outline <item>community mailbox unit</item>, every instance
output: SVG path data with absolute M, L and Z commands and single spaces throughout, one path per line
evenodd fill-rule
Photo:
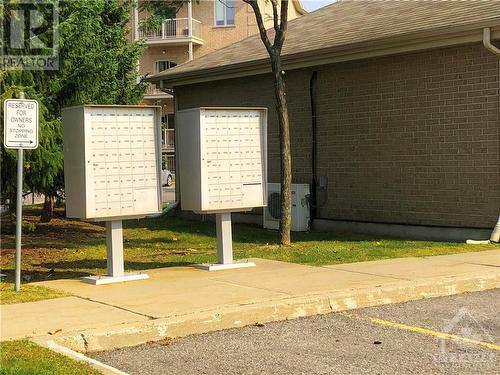
M 176 145 L 178 161 L 178 179 L 180 187 L 181 206 L 183 210 L 189 210 L 199 213 L 216 213 L 218 260 L 220 264 L 200 265 L 200 268 L 212 270 L 253 266 L 252 262 L 234 263 L 232 255 L 231 222 L 231 212 L 248 211 L 255 207 L 265 207 L 267 199 L 266 191 L 267 183 L 267 108 L 212 108 L 206 107 L 178 111 L 176 115 Z
M 67 216 L 87 220 L 106 221 L 106 230 L 108 254 L 108 275 L 104 277 L 90 277 L 83 280 L 90 283 L 103 284 L 112 282 L 148 278 L 145 274 L 124 274 L 122 220 L 161 213 L 161 155 L 160 144 L 161 108 L 141 106 L 113 106 L 87 105 L 63 109 L 62 115 L 64 142 L 64 161 L 66 208 Z

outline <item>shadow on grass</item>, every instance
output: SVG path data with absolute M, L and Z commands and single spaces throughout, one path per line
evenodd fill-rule
M 136 229 L 145 228 L 152 231 L 159 230 L 168 230 L 173 232 L 214 237 L 216 236 L 216 231 L 215 222 L 211 220 L 188 220 L 173 216 L 166 216 L 157 218 L 130 220 L 124 224 L 126 228 Z M 365 234 L 360 234 L 349 232 L 330 232 L 308 231 L 306 232 L 292 232 L 292 242 L 321 241 L 341 241 L 358 242 L 380 240 L 397 240 L 397 237 L 385 236 L 376 236 Z M 278 244 L 279 240 L 279 231 L 264 229 L 262 226 L 253 224 L 233 223 L 233 241 L 242 242 L 266 244 Z
M 106 271 L 107 263 L 105 259 L 86 259 L 84 260 L 54 262 L 46 262 L 39 264 L 43 267 L 50 269 L 67 269 L 74 270 L 71 272 L 79 273 L 84 272 L 87 276 L 89 271 L 76 271 L 79 270 L 101 270 Z M 125 267 L 126 269 L 135 271 L 156 268 L 162 268 L 191 265 L 195 262 L 188 261 L 159 261 L 147 262 L 125 261 Z
M 77 237 L 69 234 L 66 236 L 61 236 L 57 238 L 48 238 L 44 236 L 35 236 L 27 234 L 23 234 L 23 247 L 28 247 L 34 249 L 48 249 L 56 251 L 62 251 L 79 249 L 83 249 L 87 247 L 99 246 L 105 244 L 105 236 L 95 237 Z M 15 237 L 9 236 L 2 236 L 2 252 L 5 254 L 9 254 L 15 252 Z
M 64 218 L 64 211 L 60 209 L 56 210 L 56 218 L 50 223 L 37 223 L 40 212 L 40 207 L 30 207 L 25 213 L 31 214 L 30 219 L 37 226 L 35 231 L 24 235 L 24 244 L 35 248 L 66 249 L 73 249 L 81 247 L 104 245 L 105 241 L 104 223 L 87 222 Z M 187 235 L 189 243 L 189 236 L 193 236 L 192 242 L 204 241 L 208 239 L 215 239 L 216 235 L 215 221 L 211 220 L 188 220 L 173 216 L 164 216 L 156 218 L 128 220 L 124 221 L 124 228 L 139 230 L 144 229 L 151 232 L 167 231 L 172 234 Z M 260 245 L 277 245 L 279 241 L 279 231 L 267 230 L 257 225 L 233 223 L 233 240 L 238 243 L 244 243 Z M 339 241 L 360 242 L 374 240 L 395 239 L 388 237 L 378 237 L 346 233 L 316 232 L 294 232 L 292 236 L 292 242 L 323 241 Z M 156 243 L 169 244 L 174 242 L 168 235 L 156 235 L 152 233 L 138 236 L 143 238 L 136 238 L 132 235 L 125 236 L 126 246 L 137 247 Z M 3 249 L 14 249 L 15 240 L 13 235 L 5 235 L 3 239 Z M 207 237 L 197 239 L 196 236 Z
M 189 220 L 176 217 L 159 217 L 161 218 L 132 220 L 125 223 L 125 228 L 134 229 L 139 229 L 144 228 L 152 231 L 161 230 L 168 230 L 178 234 L 191 235 L 199 235 L 216 238 L 216 225 L 214 221 L 208 220 L 204 221 L 200 220 Z M 252 224 L 233 223 L 232 228 L 233 241 L 241 243 L 265 244 L 274 245 L 279 244 L 279 235 L 278 231 L 264 229 L 260 226 Z M 342 237 L 352 237 L 348 240 L 355 241 L 354 236 L 346 234 L 339 236 L 326 232 L 298 232 L 292 234 L 292 240 L 300 242 L 304 241 L 321 240 L 330 240 Z M 367 236 L 356 236 L 359 241 L 371 239 Z
M 77 278 L 89 275 L 89 272 L 69 270 L 67 271 L 37 271 L 33 270 L 27 271 L 23 270 L 21 274 L 22 274 L 22 284 L 27 283 L 45 281 L 55 280 L 60 279 L 70 279 Z M 10 269 L 2 269 L 2 271 L 6 276 L 4 281 L 13 282 L 14 280 L 14 270 Z
M 22 271 L 23 282 L 27 282 L 25 278 L 29 278 L 29 282 L 47 281 L 61 279 L 73 279 L 96 274 L 102 275 L 106 274 L 107 265 L 106 260 L 94 259 L 88 259 L 84 260 L 72 261 L 49 262 L 39 264 L 51 271 L 37 271 L 33 270 L 27 271 Z M 198 262 L 197 261 L 169 261 L 147 262 L 133 262 L 125 261 L 125 267 L 126 271 L 138 271 L 163 268 L 186 266 L 190 266 Z M 1 269 L 6 276 L 3 280 L 13 282 L 14 278 L 14 269 Z M 208 261 L 210 257 L 205 257 L 208 259 L 200 259 L 200 261 Z
M 165 245 L 179 244 L 179 241 L 175 240 L 168 236 L 156 236 L 158 237 L 146 238 L 147 239 L 141 238 L 137 239 L 135 238 L 123 238 L 124 249 L 126 250 L 132 248 L 151 248 L 151 250 L 165 250 L 164 244 Z M 105 241 L 97 243 L 105 246 Z M 157 246 L 161 244 L 163 246 Z M 178 248 L 178 246 L 175 247 Z

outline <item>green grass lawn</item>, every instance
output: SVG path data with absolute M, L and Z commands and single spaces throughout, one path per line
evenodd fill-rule
M 67 375 L 98 375 L 100 373 L 81 363 L 42 347 L 32 342 L 25 340 L 1 342 L 0 347 L 0 374 L 3 375 Z
M 61 291 L 55 290 L 41 286 L 27 284 L 23 284 L 20 292 L 14 292 L 14 283 L 9 281 L 0 283 L 0 292 L 1 304 L 9 304 L 27 302 L 31 302 L 41 300 L 61 297 L 68 296 L 68 294 Z
M 439 255 L 493 249 L 499 245 L 467 245 L 462 243 L 415 241 L 345 234 L 341 235 L 323 232 L 292 233 L 293 247 L 281 247 L 277 245 L 277 232 L 265 230 L 257 226 L 233 224 L 234 251 L 236 260 L 255 257 L 312 265 L 319 265 L 343 263 L 402 257 Z M 24 220 L 35 224 L 35 230 L 23 235 L 23 276 L 28 276 L 31 282 L 61 278 L 73 278 L 106 272 L 105 230 L 103 224 L 64 219 L 62 210 L 57 211 L 57 217 L 47 224 L 38 223 L 39 208 L 35 207 L 25 210 Z M 215 222 L 187 221 L 172 216 L 153 219 L 129 220 L 124 223 L 125 268 L 130 271 L 216 261 Z M 1 288 L 2 303 L 11 303 L 58 296 L 45 287 L 32 293 L 27 287 L 24 294 L 12 294 L 9 283 L 2 283 Z M 12 281 L 14 272 L 15 239 L 12 234 L 2 234 L 2 257 L 0 263 L 2 271 L 8 275 L 7 281 Z

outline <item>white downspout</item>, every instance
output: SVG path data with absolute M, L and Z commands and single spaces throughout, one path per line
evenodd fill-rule
M 483 44 L 485 48 L 494 54 L 499 58 L 499 78 L 498 76 L 499 82 L 499 99 L 500 97 L 500 49 L 495 46 L 491 43 L 491 28 L 483 28 Z M 497 222 L 494 228 L 490 238 L 490 242 L 500 242 L 500 215 Z M 500 110 L 500 102 L 499 104 L 499 112 Z M 500 118 L 500 112 L 499 115 Z
M 500 58 L 500 49 L 495 46 L 491 43 L 491 29 L 489 28 L 484 28 L 483 31 L 483 43 L 484 47 L 494 54 L 498 57 Z
M 192 6 L 192 0 L 188 0 L 188 28 L 189 44 L 188 49 L 189 47 L 188 53 L 189 57 L 189 61 L 193 60 L 193 44 L 192 40 L 193 34 L 193 27 Z

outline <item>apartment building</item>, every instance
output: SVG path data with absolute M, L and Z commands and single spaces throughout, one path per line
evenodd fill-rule
M 500 46 L 500 2 L 424 2 L 355 0 L 338 2 L 290 22 L 282 54 L 283 68 L 287 77 L 293 182 L 311 184 L 314 225 L 323 229 L 356 230 L 409 237 L 451 239 L 483 238 L 496 223 L 500 210 L 500 121 L 499 60 L 496 46 Z M 268 129 L 268 176 L 270 182 L 280 182 L 278 117 L 274 107 L 273 82 L 265 49 L 256 35 L 150 79 L 174 89 L 178 109 L 208 106 L 260 106 L 269 108 Z
M 146 49 L 140 61 L 139 68 L 141 75 L 147 75 L 156 74 L 244 39 L 258 32 L 254 14 L 252 8 L 241 0 L 200 0 L 185 3 L 176 14 L 175 18 L 166 19 L 162 21 L 160 26 L 153 29 L 141 27 L 141 21 L 145 20 L 150 15 L 139 6 L 134 11 L 133 18 L 133 38 L 145 40 Z M 163 110 L 162 123 L 163 121 L 162 138 L 163 150 L 165 163 L 167 168 L 174 171 L 174 103 L 172 95 L 158 89 L 154 84 L 150 84 L 146 92 L 143 103 L 150 105 L 161 105 Z M 290 0 L 288 19 L 293 19 L 307 13 L 299 0 Z M 272 27 L 272 8 L 270 2 L 265 0 L 259 0 L 259 5 L 262 10 L 266 27 Z

